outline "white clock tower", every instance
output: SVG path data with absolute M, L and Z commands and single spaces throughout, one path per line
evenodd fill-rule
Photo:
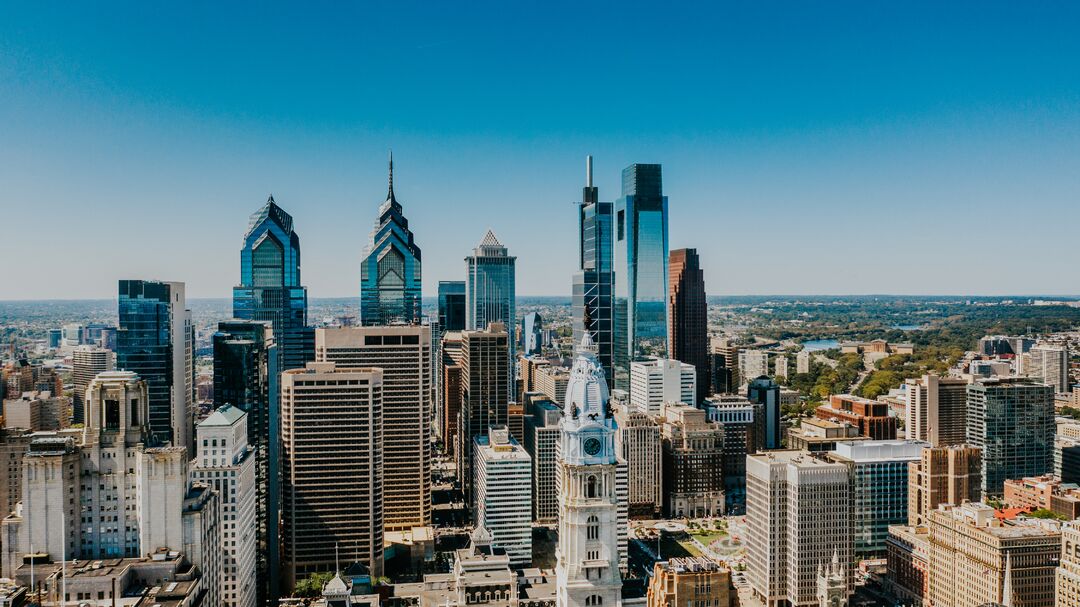
M 608 387 L 589 332 L 585 332 L 576 356 L 566 390 L 558 472 L 560 476 L 559 519 L 556 577 L 558 607 L 617 607 L 621 605 L 621 578 L 619 568 L 619 521 L 616 485 L 615 421 L 608 407 Z

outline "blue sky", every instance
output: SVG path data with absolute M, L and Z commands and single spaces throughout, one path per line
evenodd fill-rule
M 386 150 L 395 150 L 395 189 L 423 251 L 425 295 L 433 294 L 436 281 L 464 278 L 464 257 L 490 226 L 518 257 L 519 294 L 568 294 L 576 244 L 574 205 L 584 180 L 584 156 L 592 153 L 602 199 L 618 198 L 619 171 L 630 162 L 662 162 L 670 210 L 670 246 L 699 249 L 710 294 L 801 293 L 1078 293 L 1076 233 L 1080 204 L 1080 8 L 1066 3 L 735 3 L 692 5 L 613 3 L 322 3 L 317 4 L 135 3 L 2 3 L 0 9 L 0 250 L 10 277 L 0 283 L 0 299 L 112 297 L 119 277 L 187 281 L 190 297 L 227 297 L 238 276 L 239 248 L 248 217 L 270 194 L 293 215 L 302 239 L 304 281 L 313 297 L 357 295 L 361 255 L 386 188 Z

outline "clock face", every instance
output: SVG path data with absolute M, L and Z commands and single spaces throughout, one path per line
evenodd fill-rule
M 583 446 L 585 453 L 591 456 L 595 456 L 596 454 L 600 452 L 602 445 L 600 440 L 594 437 L 585 440 Z

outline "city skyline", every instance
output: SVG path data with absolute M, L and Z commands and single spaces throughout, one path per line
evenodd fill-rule
M 43 210 L 65 218 L 58 243 L 7 237 L 0 245 L 5 259 L 32 251 L 41 264 L 64 273 L 67 281 L 53 281 L 44 272 L 0 287 L 0 299 L 109 297 L 118 278 L 185 281 L 191 298 L 224 297 L 240 281 L 233 264 L 246 218 L 272 193 L 305 237 L 303 276 L 313 298 L 355 295 L 366 236 L 384 195 L 386 151 L 397 152 L 397 190 L 426 257 L 423 293 L 431 297 L 439 280 L 457 280 L 476 233 L 491 228 L 519 258 L 519 292 L 524 295 L 569 295 L 575 260 L 575 217 L 584 157 L 595 155 L 595 184 L 614 200 L 621 170 L 634 162 L 663 164 L 670 209 L 671 248 L 697 247 L 710 293 L 1064 294 L 1074 292 L 1042 258 L 1070 259 L 1070 227 L 1077 219 L 1080 78 L 1064 57 L 1080 55 L 1080 42 L 1071 33 L 1075 6 L 937 6 L 931 20 L 919 5 L 882 14 L 869 6 L 790 7 L 778 15 L 748 7 L 641 15 L 599 7 L 487 9 L 419 6 L 335 8 L 336 13 L 132 7 L 126 11 L 0 9 L 0 76 L 9 84 L 0 95 L 0 120 L 9 125 L 0 152 L 5 220 L 32 226 Z M 971 251 L 990 253 L 985 235 L 1013 231 L 1018 213 L 1039 230 L 1039 242 L 980 264 Z M 890 239 L 897 242 L 859 259 L 842 242 Z M 583 22 L 597 24 L 588 51 L 574 44 Z M 622 41 L 655 34 L 674 43 L 636 47 Z M 754 264 L 724 264 L 733 250 L 753 252 Z M 583 103 L 567 91 L 592 90 L 597 99 Z M 512 209 L 535 210 L 526 222 Z M 755 227 L 768 220 L 769 240 Z M 762 284 L 765 269 L 776 282 Z

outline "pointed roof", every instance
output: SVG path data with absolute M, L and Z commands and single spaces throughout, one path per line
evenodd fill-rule
M 276 203 L 271 193 L 265 204 L 257 211 L 250 216 L 248 233 L 244 237 L 249 236 L 256 227 L 268 219 L 273 221 L 283 229 L 287 233 L 292 233 L 293 218 L 278 205 Z
M 396 199 L 394 194 L 393 183 L 393 163 L 392 150 L 390 150 L 389 155 L 388 185 L 387 202 L 396 203 Z
M 495 235 L 491 229 L 488 229 L 484 237 L 480 243 L 479 247 L 501 247 L 502 245 Z
M 1006 552 L 1006 560 L 1004 574 L 1004 578 L 1001 601 L 1002 607 L 1014 607 L 1013 597 L 1012 582 L 1011 552 Z

